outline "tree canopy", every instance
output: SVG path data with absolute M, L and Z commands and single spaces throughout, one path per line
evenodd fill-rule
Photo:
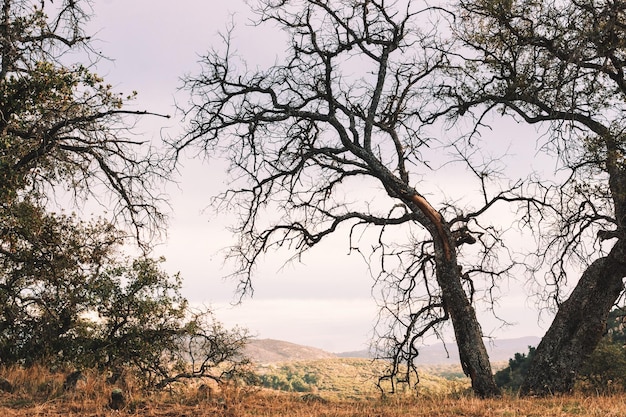
M 276 27 L 283 32 L 286 50 L 273 65 L 258 67 L 236 53 L 235 27 L 227 27 L 222 44 L 202 56 L 200 73 L 185 77 L 184 88 L 192 95 L 185 112 L 186 132 L 172 143 L 177 158 L 187 147 L 228 160 L 232 182 L 213 203 L 238 214 L 233 230 L 238 240 L 228 255 L 237 261 L 240 294 L 252 293 L 255 269 L 266 252 L 286 248 L 298 259 L 333 235 L 344 233 L 348 252 L 364 257 L 382 302 L 377 331 L 377 353 L 391 364 L 384 380 L 412 383 L 421 340 L 451 322 L 463 368 L 478 396 L 499 396 L 477 317 L 478 299 L 493 303 L 494 290 L 522 262 L 557 315 L 532 357 L 521 390 L 524 395 L 567 392 L 601 338 L 610 310 L 623 294 L 625 270 L 626 172 L 623 120 L 626 7 L 620 1 L 588 0 L 557 2 L 482 0 L 435 6 L 421 1 L 256 1 L 256 28 Z M 160 188 L 170 171 L 170 156 L 155 151 L 149 140 L 132 135 L 132 118 L 154 113 L 126 108 L 135 93 L 119 94 L 93 71 L 96 56 L 82 27 L 88 16 L 88 1 L 4 1 L 0 26 L 0 295 L 1 299 L 0 346 L 4 361 L 25 363 L 53 357 L 61 363 L 89 352 L 83 359 L 98 367 L 133 363 L 157 385 L 204 374 L 207 369 L 236 354 L 246 336 L 203 321 L 209 315 L 190 316 L 177 276 L 169 277 L 147 256 L 125 261 L 116 252 L 129 225 L 135 241 L 148 253 L 152 235 L 164 226 Z M 513 180 L 486 154 L 480 135 L 499 114 L 541 129 L 540 152 L 554 159 L 557 173 L 548 179 L 536 173 Z M 69 195 L 77 202 L 93 199 L 110 209 L 113 217 L 90 222 L 50 211 L 54 201 Z M 516 257 L 503 231 L 514 226 L 533 236 L 538 246 Z M 462 176 L 476 191 L 446 189 L 441 174 Z M 515 213 L 504 220 L 495 213 L 502 204 Z M 193 362 L 173 376 L 171 364 Z M 146 336 L 160 341 L 147 348 Z M 206 348 L 218 356 L 197 355 Z
M 89 68 L 97 55 L 90 50 L 89 37 L 83 31 L 83 25 L 88 17 L 89 2 L 66 0 L 56 3 L 44 1 L 12 0 L 3 2 L 0 29 L 0 194 L 3 211 L 8 209 L 12 200 L 26 198 L 44 203 L 51 200 L 53 191 L 68 191 L 80 200 L 87 196 L 101 202 L 119 219 L 133 226 L 135 237 L 147 239 L 146 230 L 156 231 L 163 226 L 163 196 L 159 192 L 161 181 L 169 175 L 163 158 L 154 151 L 149 141 L 131 137 L 129 128 L 133 125 L 126 117 L 144 115 L 150 112 L 125 110 L 124 105 L 136 93 L 124 94 L 117 93 Z M 70 52 L 79 57 L 76 62 L 69 61 Z
M 624 56 L 624 20 L 626 5 L 620 1 L 594 1 L 537 2 L 521 0 L 461 2 L 455 33 L 465 49 L 456 81 L 444 92 L 455 100 L 455 110 L 459 115 L 471 110 L 479 121 L 493 109 L 498 108 L 521 122 L 544 126 L 547 133 L 541 149 L 553 156 L 563 179 L 558 182 L 544 178 L 534 179 L 527 191 L 535 198 L 537 213 L 527 225 L 540 242 L 532 271 L 536 280 L 541 267 L 548 268 L 542 288 L 550 295 L 558 311 L 552 325 L 537 348 L 527 379 L 522 387 L 522 393 L 566 392 L 572 388 L 577 371 L 600 340 L 609 311 L 623 291 L 623 279 L 626 274 L 624 235 L 624 221 L 626 217 L 626 166 L 624 162 L 624 126 L 622 113 L 625 109 Z M 584 271 L 570 294 L 563 290 L 580 270 Z
M 227 157 L 235 180 L 216 203 L 238 211 L 240 219 L 234 229 L 240 241 L 229 254 L 239 261 L 238 275 L 243 293 L 252 289 L 252 274 L 260 256 L 270 249 L 289 248 L 298 256 L 336 232 L 347 231 L 350 250 L 363 253 L 377 282 L 384 288 L 384 312 L 391 320 L 379 322 L 379 339 L 393 364 L 389 377 L 398 375 L 399 364 L 410 363 L 403 380 L 409 381 L 421 336 L 439 330 L 443 321 L 452 321 L 462 365 L 478 395 L 497 395 L 474 308 L 476 288 L 496 289 L 513 266 L 500 230 L 512 226 L 494 224 L 493 207 L 503 202 L 517 213 L 513 223 L 534 236 L 540 245 L 521 260 L 553 301 L 557 316 L 534 356 L 522 391 L 527 394 L 569 391 L 579 368 L 599 341 L 609 312 L 623 290 L 624 155 L 621 121 L 623 86 L 623 4 L 611 1 L 538 2 L 532 1 L 481 1 L 435 6 L 419 2 L 335 2 L 306 0 L 291 2 L 257 1 L 257 25 L 275 24 L 287 35 L 286 52 L 274 66 L 254 69 L 236 51 L 230 28 L 224 36 L 224 48 L 211 50 L 202 60 L 202 72 L 185 80 L 191 94 L 187 134 L 174 145 L 179 150 L 192 146 Z M 499 176 L 481 156 L 480 134 L 496 109 L 520 123 L 541 124 L 548 133 L 540 151 L 555 159 L 558 173 L 547 179 L 534 173 L 518 181 Z M 477 201 L 461 205 L 462 198 L 433 196 L 428 185 L 438 177 L 426 155 L 433 146 L 452 155 L 450 164 L 460 161 L 478 184 Z M 446 142 L 436 132 L 444 124 L 470 121 L 471 131 Z M 574 269 L 584 271 L 569 295 L 565 286 Z M 393 230 L 403 230 L 409 241 L 402 241 Z M 546 269 L 545 282 L 537 276 Z
M 227 157 L 234 180 L 229 190 L 218 198 L 216 204 L 238 211 L 241 220 L 233 227 L 239 241 L 229 254 L 239 262 L 238 276 L 244 293 L 252 289 L 252 274 L 261 255 L 275 248 L 290 248 L 298 257 L 333 233 L 347 232 L 349 250 L 363 254 L 384 295 L 383 323 L 379 326 L 381 353 L 393 363 L 390 374 L 397 374 L 401 364 L 414 363 L 422 336 L 439 330 L 443 322 L 451 319 L 465 372 L 472 376 L 474 389 L 480 396 L 497 394 L 472 301 L 477 291 L 484 290 L 486 295 L 513 267 L 491 213 L 500 202 L 530 201 L 519 192 L 522 183 L 504 181 L 493 186 L 496 175 L 487 157 L 481 158 L 479 149 L 471 149 L 464 138 L 445 140 L 433 134 L 440 128 L 447 102 L 435 100 L 440 82 L 450 68 L 451 43 L 437 31 L 447 12 L 415 1 L 390 4 L 378 1 L 330 3 L 312 0 L 276 4 L 265 0 L 257 3 L 258 25 L 275 24 L 287 35 L 287 51 L 277 64 L 254 71 L 235 51 L 230 29 L 224 36 L 224 48 L 211 50 L 202 60 L 202 73 L 186 78 L 186 86 L 192 94 L 187 134 L 174 145 L 180 150 L 194 145 L 209 154 Z M 464 167 L 479 189 L 473 202 L 455 203 L 463 197 L 432 194 L 439 171 L 428 162 L 430 148 L 453 155 L 451 160 Z M 413 368 L 403 378 L 408 381 Z

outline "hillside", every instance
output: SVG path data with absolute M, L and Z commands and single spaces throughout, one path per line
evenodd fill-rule
M 255 364 L 260 386 L 276 390 L 318 393 L 326 398 L 340 398 L 344 399 L 373 398 L 381 393 L 376 387 L 376 382 L 386 367 L 385 362 L 372 360 L 366 357 L 359 358 L 358 355 L 366 355 L 367 351 L 335 354 L 316 348 L 273 339 L 252 339 L 245 351 Z M 468 391 L 470 383 L 461 370 L 455 344 L 447 344 L 449 358 L 442 343 L 422 348 L 418 363 L 420 383 L 417 389 L 420 394 L 433 395 L 461 394 Z M 502 366 L 517 352 L 526 352 L 529 345 L 536 345 L 540 338 L 532 337 L 513 339 L 504 339 L 487 344 L 493 363 Z
M 359 358 L 327 358 L 315 360 L 307 360 L 278 363 L 267 363 L 256 367 L 259 386 L 274 390 L 307 393 L 315 393 L 326 399 L 352 399 L 356 400 L 371 399 L 379 397 L 381 393 L 377 385 L 380 376 L 384 374 L 388 366 L 385 362 L 375 360 Z M 455 393 L 459 394 L 467 392 L 470 386 L 470 380 L 464 377 L 459 367 L 454 369 L 451 365 L 434 369 L 426 369 L 420 370 L 419 378 L 420 382 L 416 392 L 420 394 L 433 395 L 445 395 Z M 386 381 L 381 383 L 386 393 L 391 389 L 390 382 Z M 397 388 L 404 392 L 408 392 L 409 386 L 398 383 Z
M 317 348 L 295 344 L 289 342 L 271 339 L 253 339 L 249 341 L 244 354 L 257 363 L 270 363 L 311 360 L 336 358 L 337 355 Z

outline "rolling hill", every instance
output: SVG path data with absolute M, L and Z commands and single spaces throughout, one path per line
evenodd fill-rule
M 366 350 L 353 352 L 331 353 L 318 348 L 300 345 L 289 342 L 271 339 L 251 339 L 244 353 L 256 363 L 274 363 L 306 360 L 329 359 L 341 357 L 346 358 L 370 358 L 371 354 Z M 513 357 L 515 353 L 526 353 L 529 346 L 535 346 L 541 341 L 539 337 L 530 336 L 521 338 L 496 340 L 486 343 L 491 362 L 501 362 Z M 448 342 L 445 347 L 443 343 L 421 347 L 417 363 L 426 365 L 443 364 L 458 364 L 459 360 L 456 344 Z
M 270 363 L 285 362 L 305 360 L 328 359 L 338 357 L 334 354 L 317 348 L 295 344 L 289 342 L 271 339 L 251 339 L 247 345 L 244 354 L 257 363 Z

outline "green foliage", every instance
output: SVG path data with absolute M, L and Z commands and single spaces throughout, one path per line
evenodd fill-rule
M 259 375 L 258 380 L 258 385 L 267 388 L 284 391 L 301 392 L 311 392 L 318 381 L 318 377 L 313 373 L 309 372 L 305 369 L 290 365 L 283 365 L 274 372 L 265 374 Z
M 124 117 L 148 113 L 124 110 L 124 104 L 136 94 L 124 95 L 113 91 L 112 86 L 92 72 L 93 64 L 87 37 L 81 28 L 88 18 L 83 8 L 90 8 L 87 0 L 64 1 L 62 5 L 36 0 L 5 0 L 0 18 L 0 152 L 0 204 L 5 210 L 28 199 L 33 206 L 48 207 L 54 193 L 64 189 L 79 202 L 88 197 L 100 200 L 106 191 L 114 195 L 108 208 L 116 221 L 123 219 L 134 227 L 137 238 L 150 227 L 159 229 L 163 219 L 158 207 L 161 198 L 154 191 L 157 181 L 167 177 L 167 169 L 160 156 L 142 141 L 125 137 L 133 123 Z M 78 60 L 71 63 L 70 57 Z
M 118 375 L 122 369 L 131 369 L 140 375 L 148 386 L 162 386 L 181 378 L 208 376 L 219 379 L 225 371 L 233 372 L 232 367 L 219 370 L 220 374 L 211 374 L 216 368 L 230 361 L 237 366 L 243 362 L 239 357 L 247 336 L 240 330 L 229 331 L 214 321 L 210 311 L 191 311 L 186 300 L 180 293 L 182 282 L 178 275 L 171 277 L 160 268 L 161 261 L 143 257 L 132 260 L 121 259 L 116 253 L 123 243 L 122 234 L 106 221 L 86 223 L 75 217 L 48 213 L 39 207 L 26 201 L 0 208 L 0 365 L 22 364 L 27 366 L 39 363 L 52 367 L 94 367 Z
M 110 224 L 100 221 L 87 224 L 72 216 L 52 214 L 27 201 L 0 208 L 0 360 L 3 364 L 18 363 L 29 365 L 41 359 L 60 355 L 71 362 L 82 349 L 81 345 L 85 327 L 82 317 L 94 304 L 89 292 L 99 270 L 112 261 L 114 246 L 120 242 L 121 236 Z
M 626 341 L 626 335 L 624 323 L 624 311 L 620 309 L 615 309 L 610 312 L 607 322 L 606 334 L 586 362 L 578 377 L 578 388 L 587 391 L 606 394 L 617 392 L 623 392 L 626 388 L 626 349 L 624 345 Z
M 605 394 L 623 391 L 626 387 L 626 349 L 624 345 L 626 338 L 624 322 L 624 312 L 620 309 L 616 309 L 610 312 L 607 322 L 606 333 L 594 351 L 586 361 L 577 378 L 577 388 L 586 391 Z M 515 391 L 519 389 L 527 372 L 532 358 L 535 352 L 535 347 L 529 347 L 528 355 L 517 353 L 509 362 L 509 366 L 495 373 L 494 380 L 499 387 Z
M 246 335 L 242 330 L 228 331 L 214 321 L 210 311 L 191 311 L 180 293 L 181 279 L 176 275 L 171 277 L 160 269 L 160 261 L 144 257 L 132 260 L 121 258 L 118 252 L 125 242 L 118 226 L 122 219 L 133 228 L 132 233 L 143 249 L 149 249 L 147 237 L 163 223 L 156 181 L 167 178 L 167 169 L 160 156 L 141 140 L 124 137 L 132 123 L 127 123 L 124 117 L 148 113 L 124 110 L 124 104 L 135 96 L 115 93 L 110 85 L 92 71 L 89 41 L 82 28 L 88 17 L 83 8 L 89 8 L 88 0 L 52 2 L 35 0 L 5 0 L 0 17 L 0 217 L 0 365 L 30 365 L 41 363 L 51 367 L 95 367 L 118 375 L 121 368 L 134 370 L 148 385 L 163 386 L 179 379 L 206 376 L 218 379 L 234 369 L 225 362 L 242 363 L 239 357 Z M 81 221 L 74 215 L 55 214 L 49 211 L 58 190 L 65 190 L 78 203 L 89 197 L 100 200 L 107 191 L 112 193 L 111 220 Z M 222 365 L 218 374 L 210 373 Z
M 621 343 L 616 343 L 608 336 L 603 338 L 586 362 L 577 377 L 577 388 L 586 391 L 597 393 L 610 393 L 623 391 L 626 387 L 626 350 Z M 515 392 L 519 389 L 527 373 L 535 348 L 530 347 L 528 355 L 516 353 L 514 358 L 509 360 L 509 365 L 495 374 L 494 378 L 499 387 Z
M 626 329 L 625 320 L 626 314 L 623 309 L 617 308 L 610 312 L 607 320 L 606 331 L 607 335 L 613 342 L 622 344 L 626 344 Z
M 497 372 L 494 377 L 496 384 L 501 388 L 516 392 L 521 386 L 526 374 L 527 374 L 530 363 L 535 353 L 535 347 L 529 346 L 528 354 L 516 353 L 512 359 L 509 359 L 509 363 L 507 367 Z

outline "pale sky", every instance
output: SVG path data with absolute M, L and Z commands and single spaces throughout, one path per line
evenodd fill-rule
M 336 352 L 362 349 L 367 346 L 377 312 L 371 293 L 372 280 L 363 261 L 356 255 L 347 256 L 348 243 L 346 235 L 337 235 L 306 256 L 301 264 L 283 265 L 289 253 L 268 254 L 266 262 L 259 267 L 255 282 L 255 295 L 238 306 L 232 307 L 236 282 L 222 279 L 231 272 L 231 266 L 224 264 L 220 250 L 233 241 L 226 228 L 228 219 L 206 208 L 210 197 L 225 188 L 224 164 L 217 161 L 204 162 L 198 158 L 189 158 L 181 172 L 179 187 L 170 187 L 173 210 L 167 241 L 156 250 L 167 258 L 167 268 L 170 273 L 180 272 L 184 281 L 183 294 L 194 304 L 205 304 L 214 308 L 218 319 L 228 326 L 241 325 L 262 338 L 274 338 L 317 347 Z M 180 78 L 187 73 L 198 74 L 199 56 L 219 41 L 218 32 L 224 30 L 231 17 L 237 26 L 234 41 L 240 54 L 250 61 L 261 65 L 274 63 L 276 47 L 282 48 L 279 34 L 255 31 L 247 25 L 248 12 L 243 0 L 96 0 L 93 7 L 95 15 L 88 28 L 95 33 L 97 49 L 115 61 L 99 63 L 97 71 L 121 92 L 137 91 L 139 95 L 134 107 L 173 115 L 169 120 L 156 119 L 144 120 L 138 127 L 143 134 L 156 140 L 162 133 L 176 137 L 181 131 L 181 115 L 175 112 L 174 101 L 184 104 L 185 94 L 176 90 L 181 86 Z M 501 329 L 499 323 L 486 314 L 480 314 L 484 333 L 502 338 L 541 335 L 549 323 L 543 321 L 542 328 L 537 325 L 537 312 L 520 284 L 511 281 L 503 290 L 510 294 L 502 299 L 497 311 L 499 316 L 516 325 Z M 436 186 L 451 192 L 464 186 L 458 178 L 442 176 Z M 525 166 L 532 151 L 514 159 Z

